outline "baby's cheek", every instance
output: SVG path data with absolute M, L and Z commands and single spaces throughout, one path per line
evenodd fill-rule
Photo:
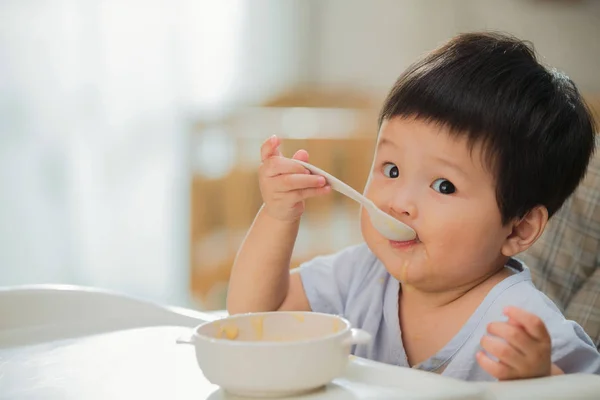
M 363 206 L 360 206 L 359 216 L 360 220 L 360 226 L 361 232 L 363 236 L 363 239 L 367 240 L 366 239 L 368 235 L 368 231 L 372 226 L 370 220 L 370 219 L 366 210 Z
M 373 175 L 373 171 L 371 170 L 367 178 L 367 180 L 364 187 L 363 194 L 365 197 L 369 197 L 369 194 L 371 194 L 372 184 Z
M 371 249 L 371 251 L 377 252 L 376 248 L 378 243 L 382 241 L 388 241 L 374 228 L 368 213 L 365 208 L 361 206 L 360 213 L 360 226 L 361 232 L 363 239 L 366 243 Z

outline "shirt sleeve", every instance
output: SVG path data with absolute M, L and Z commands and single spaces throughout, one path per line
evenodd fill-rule
M 563 329 L 560 329 L 560 334 L 553 335 L 553 352 L 552 361 L 566 373 L 585 373 L 600 374 L 600 355 L 590 338 L 585 332 L 582 327 L 573 321 L 565 320 L 564 322 Z
M 312 311 L 340 315 L 344 315 L 349 292 L 354 282 L 364 274 L 364 263 L 369 253 L 365 244 L 348 247 L 332 255 L 317 257 L 301 265 L 291 273 L 300 273 L 304 289 Z

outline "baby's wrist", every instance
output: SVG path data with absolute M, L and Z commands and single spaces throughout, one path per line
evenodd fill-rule
M 266 216 L 273 222 L 282 226 L 287 225 L 294 226 L 300 222 L 301 216 L 289 216 L 291 217 L 284 216 L 272 211 L 266 204 L 263 204 L 263 210 Z

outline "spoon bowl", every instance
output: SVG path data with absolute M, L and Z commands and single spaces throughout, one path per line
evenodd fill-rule
M 337 178 L 313 165 L 296 159 L 291 159 L 308 169 L 313 174 L 323 176 L 331 187 L 335 190 L 349 197 L 365 207 L 372 223 L 376 230 L 380 232 L 385 237 L 390 240 L 397 241 L 409 241 L 416 238 L 416 232 L 410 227 L 380 209 L 370 200 L 348 185 Z

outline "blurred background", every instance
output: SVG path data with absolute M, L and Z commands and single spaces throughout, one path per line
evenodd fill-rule
M 0 286 L 40 283 L 80 284 L 116 290 L 162 303 L 205 309 L 223 308 L 229 271 L 235 252 L 261 203 L 256 177 L 260 144 L 273 133 L 284 138 L 283 152 L 289 156 L 298 148 L 308 148 L 313 163 L 339 176 L 360 191 L 366 180 L 375 138 L 377 109 L 399 73 L 418 57 L 459 32 L 483 29 L 504 31 L 532 41 L 543 60 L 567 73 L 597 108 L 600 97 L 600 1 L 555 0 L 135 0 L 1 0 L 0 5 Z M 336 195 L 309 202 L 292 264 L 360 241 L 356 204 Z

